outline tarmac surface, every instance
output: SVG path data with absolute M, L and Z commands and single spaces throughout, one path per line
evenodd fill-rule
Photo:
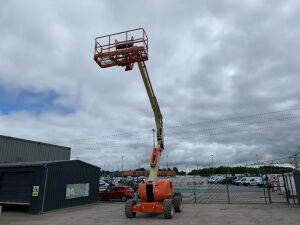
M 124 203 L 116 202 L 100 202 L 95 204 L 52 211 L 41 215 L 31 215 L 25 212 L 7 211 L 2 212 L 0 219 L 0 224 L 11 225 L 90 225 L 103 224 L 110 225 L 127 224 L 133 225 L 137 224 L 145 225 L 149 224 L 153 225 L 160 224 L 185 225 L 189 224 L 214 225 L 266 225 L 270 224 L 275 225 L 300 225 L 300 205 L 274 204 L 270 205 L 266 204 L 185 204 L 184 209 L 182 213 L 176 213 L 173 219 L 164 219 L 163 215 L 155 214 L 137 214 L 136 218 L 131 219 L 127 219 L 124 214 Z

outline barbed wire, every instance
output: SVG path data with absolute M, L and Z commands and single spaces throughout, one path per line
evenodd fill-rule
M 171 139 L 174 138 L 187 137 L 183 135 L 187 135 L 197 133 L 201 133 L 206 135 L 203 136 L 216 135 L 216 132 L 220 134 L 219 130 L 226 130 L 226 133 L 230 132 L 230 129 L 248 127 L 246 126 L 252 125 L 256 125 L 267 124 L 272 125 L 285 122 L 292 119 L 299 118 L 300 116 L 290 116 L 288 117 L 278 118 L 270 120 L 260 121 L 255 121 L 250 123 L 236 124 L 236 125 L 217 127 L 207 128 L 199 130 L 195 130 L 182 132 L 178 131 L 177 134 L 181 134 L 179 135 L 175 135 L 177 133 L 172 133 L 173 135 L 165 134 L 165 139 L 166 141 Z M 122 144 L 130 143 L 134 143 L 132 142 L 138 143 L 146 141 L 148 142 L 152 141 L 152 136 L 144 136 L 142 137 L 135 137 L 130 140 L 129 138 L 125 140 L 127 141 L 117 140 L 99 141 L 91 143 L 82 143 L 82 144 L 91 146 L 96 145 L 109 145 L 117 143 L 124 143 Z M 232 132 L 235 132 L 240 131 L 241 129 L 237 130 Z
M 176 140 L 179 141 L 193 139 L 198 139 L 202 137 L 209 137 L 223 135 L 228 135 L 229 133 L 242 132 L 247 132 L 260 131 L 271 128 L 278 127 L 288 127 L 298 125 L 300 125 L 300 122 L 298 123 L 283 124 L 277 125 L 273 124 L 268 126 L 252 129 L 248 129 L 232 131 L 221 132 L 217 133 L 203 134 L 199 134 L 188 136 L 180 137 L 176 137 Z M 99 150 L 99 146 L 101 149 L 109 149 L 118 148 L 122 147 L 123 149 L 126 145 L 139 146 L 137 145 L 146 146 L 152 146 L 152 142 L 150 140 L 146 142 L 133 142 L 135 143 L 129 142 L 114 142 L 117 144 L 111 143 L 106 143 L 106 145 L 103 143 L 94 143 L 94 146 L 98 146 L 97 148 L 94 147 L 90 145 L 86 146 L 81 146 L 83 147 L 79 149 L 92 150 Z M 166 138 L 166 146 L 169 142 L 170 145 L 170 139 Z
M 234 120 L 243 118 L 243 119 L 247 118 L 251 118 L 260 117 L 278 114 L 282 113 L 286 113 L 294 111 L 300 110 L 300 107 L 295 107 L 297 108 L 294 108 L 283 110 L 260 113 L 249 115 L 243 116 L 239 116 L 228 118 L 216 120 L 205 121 L 193 123 L 185 124 L 183 124 L 175 126 L 166 127 L 163 129 L 168 130 L 169 130 L 181 128 L 186 127 L 207 124 L 214 124 L 220 122 L 233 122 Z M 74 139 L 66 141 L 59 141 L 54 143 L 56 144 L 60 144 L 74 142 L 78 142 L 96 140 L 101 140 L 107 138 L 119 137 L 132 134 L 137 134 L 144 133 L 149 132 L 147 133 L 152 133 L 152 129 L 143 129 L 145 130 L 134 131 L 130 131 L 121 133 L 117 133 L 109 135 L 88 138 Z M 149 138 L 151 136 L 144 136 Z M 210 129 L 214 129 L 216 128 L 212 128 Z

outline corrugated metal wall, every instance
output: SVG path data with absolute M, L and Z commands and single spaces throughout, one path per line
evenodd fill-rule
M 20 165 L 14 166 L 11 164 L 2 164 L 0 167 L 0 203 L 3 205 L 7 204 L 9 205 L 13 205 L 24 200 L 23 196 L 30 197 L 30 205 L 29 209 L 30 213 L 34 214 L 41 213 L 42 211 L 43 191 L 44 187 L 45 169 L 42 165 L 35 165 L 30 166 L 29 164 L 25 166 Z M 40 192 L 38 196 L 32 197 L 32 186 L 39 186 Z M 10 176 L 11 183 L 8 185 L 3 184 L 4 181 L 3 176 Z M 15 175 L 22 176 L 27 181 L 21 180 L 17 180 Z M 25 182 L 27 187 L 21 188 L 23 187 Z M 29 177 L 25 175 L 31 174 Z M 21 186 L 20 183 L 20 182 L 24 183 Z M 2 189 L 6 189 L 5 191 Z
M 293 174 L 294 176 L 294 180 L 296 188 L 296 193 L 298 200 L 298 204 L 300 204 L 300 171 L 296 170 Z
M 99 188 L 100 168 L 97 167 L 79 160 L 71 160 L 73 161 L 59 163 L 49 164 L 48 169 L 45 200 L 44 211 L 56 209 L 69 207 L 79 205 L 90 203 L 97 202 L 99 198 Z M 69 184 L 78 184 L 80 183 L 89 183 L 89 196 L 85 197 L 81 197 L 72 199 L 66 199 L 66 186 Z
M 4 175 L 10 176 L 12 181 L 10 186 L 6 185 L 6 193 L 0 194 L 0 204 L 12 204 L 24 201 L 24 197 L 30 197 L 30 206 L 29 209 L 30 213 L 35 214 L 45 212 L 56 209 L 97 202 L 99 198 L 99 184 L 100 168 L 79 160 L 68 160 L 66 161 L 62 161 L 27 163 L 4 164 L 0 165 L 0 192 L 2 191 L 3 185 L 3 179 L 1 179 Z M 87 196 L 77 197 L 70 199 L 66 197 L 66 191 L 67 185 L 78 184 L 85 184 L 89 183 L 89 192 Z M 14 180 L 16 174 L 19 176 L 29 173 L 33 176 L 29 176 L 29 180 L 22 182 L 28 184 L 24 189 L 19 186 L 18 181 Z M 33 186 L 39 186 L 39 194 L 36 196 L 32 196 Z M 10 195 L 16 193 L 16 188 L 21 191 L 20 195 Z M 25 202 L 28 202 L 29 200 L 25 198 Z M 15 188 L 14 183 L 18 186 Z
M 43 161 L 64 160 L 70 160 L 70 153 L 71 149 L 70 148 L 32 141 L 21 139 L 4 136 L 0 135 L 0 163 L 23 162 Z

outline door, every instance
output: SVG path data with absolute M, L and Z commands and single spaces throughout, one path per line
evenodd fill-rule
M 8 172 L 6 173 L 2 173 L 2 175 L 0 178 L 0 203 L 13 204 L 23 204 L 28 205 L 30 204 L 32 188 L 33 180 L 33 173 L 31 172 Z

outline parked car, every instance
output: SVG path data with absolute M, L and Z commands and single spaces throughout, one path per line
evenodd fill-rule
M 224 179 L 220 182 L 223 184 L 231 184 L 234 179 L 235 181 L 236 177 L 234 176 L 226 176 L 225 179 Z
M 256 185 L 255 180 L 256 182 L 256 177 L 244 177 L 246 178 L 239 183 L 242 184 L 246 186 L 249 186 L 251 181 L 254 185 Z
M 226 178 L 226 176 L 224 175 L 219 175 L 214 182 L 215 183 L 222 183 Z
M 227 178 L 225 176 L 221 176 L 217 179 L 216 183 L 223 183 L 223 181 Z
M 146 180 L 148 178 L 144 176 L 141 176 L 137 178 L 138 183 L 139 183 Z
M 223 175 L 214 175 L 216 176 L 212 176 L 208 178 L 208 183 L 219 183 L 226 177 Z
M 240 177 L 236 177 L 232 182 L 232 184 L 238 185 L 238 182 L 243 178 L 245 177 L 243 176 L 238 176 Z
M 121 180 L 119 183 L 120 186 L 128 186 L 132 188 L 133 190 L 137 190 L 138 186 L 138 184 L 133 180 Z
M 262 184 L 262 178 L 260 177 L 253 177 L 253 178 L 249 180 L 249 185 L 252 185 L 250 186 L 255 185 Z
M 109 183 L 108 183 L 101 181 L 99 183 L 99 191 L 104 191 L 105 190 L 110 186 Z
M 214 182 L 217 177 L 215 176 L 210 176 L 208 179 L 208 183 L 214 183 Z
M 248 177 L 243 177 L 238 180 L 233 183 L 237 185 L 239 185 L 243 183 L 241 182 L 245 182 L 247 178 Z
M 99 196 L 100 200 L 118 199 L 122 200 L 123 201 L 127 201 L 125 200 L 133 198 L 134 194 L 134 190 L 131 187 L 127 186 L 117 186 L 113 187 L 108 187 L 107 189 L 100 191 L 99 192 Z

